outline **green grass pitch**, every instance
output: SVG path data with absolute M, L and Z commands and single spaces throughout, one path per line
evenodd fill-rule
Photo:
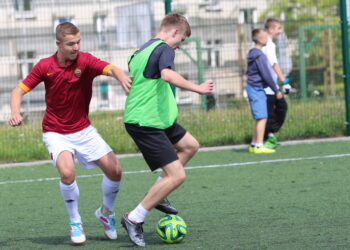
M 188 234 L 182 243 L 170 245 L 161 242 L 155 231 L 155 225 L 163 215 L 154 209 L 147 218 L 144 227 L 147 249 L 233 249 L 237 250 L 250 249 L 350 249 L 350 141 L 339 141 L 285 146 L 278 148 L 277 153 L 269 155 L 253 155 L 248 153 L 246 149 L 234 149 L 217 151 L 201 152 L 188 164 L 187 179 L 183 186 L 170 195 L 169 199 L 180 211 L 179 215 L 185 220 L 188 227 Z M 49 164 L 40 166 L 5 168 L 0 169 L 0 249 L 74 249 L 69 240 L 68 225 L 68 217 L 60 194 L 56 169 Z M 148 169 L 141 157 L 120 159 L 124 172 L 123 181 L 116 205 L 118 236 L 117 241 L 109 241 L 104 238 L 101 225 L 94 217 L 94 211 L 101 204 L 100 170 L 85 170 L 78 166 L 77 171 L 80 194 L 80 211 L 85 227 L 87 242 L 78 249 L 134 249 L 120 225 L 120 216 L 127 211 L 134 208 L 158 175 L 143 170 Z

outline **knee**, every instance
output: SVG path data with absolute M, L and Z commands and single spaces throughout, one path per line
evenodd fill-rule
M 60 175 L 61 179 L 61 182 L 67 185 L 69 185 L 73 183 L 75 179 L 75 171 L 61 171 Z
M 107 171 L 106 170 L 105 174 L 110 180 L 115 181 L 120 181 L 122 177 L 122 170 L 119 164 L 116 165 L 112 167 Z
M 187 144 L 183 149 L 184 152 L 191 155 L 195 154 L 199 149 L 200 146 L 197 140 L 193 140 L 193 141 L 190 142 L 192 143 Z
M 175 178 L 173 180 L 174 186 L 177 187 L 184 183 L 186 179 L 186 175 L 184 171 L 182 172 L 177 174 Z

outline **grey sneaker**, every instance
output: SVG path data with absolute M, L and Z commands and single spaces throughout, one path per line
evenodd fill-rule
M 172 206 L 168 200 L 166 199 L 165 199 L 161 201 L 155 208 L 158 210 L 167 214 L 174 214 L 174 215 L 178 214 L 178 212 L 176 208 Z
M 134 223 L 128 219 L 128 214 L 124 214 L 124 215 L 121 219 L 121 223 L 122 225 L 126 230 L 128 234 L 129 238 L 135 245 L 143 247 L 145 246 L 145 240 L 144 242 L 142 223 Z

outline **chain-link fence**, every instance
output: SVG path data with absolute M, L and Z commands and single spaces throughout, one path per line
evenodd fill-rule
M 176 70 L 187 79 L 196 83 L 209 79 L 215 80 L 216 86 L 213 95 L 204 97 L 194 93 L 177 89 L 176 97 L 180 110 L 179 121 L 192 133 L 197 137 L 202 145 L 218 145 L 234 143 L 244 143 L 249 141 L 252 121 L 248 104 L 245 97 L 246 65 L 247 52 L 253 45 L 251 41 L 251 31 L 255 28 L 263 28 L 266 18 L 273 17 L 281 21 L 285 32 L 275 40 L 279 63 L 283 73 L 291 79 L 292 91 L 286 98 L 289 103 L 289 111 L 285 125 L 279 134 L 280 139 L 285 139 L 340 135 L 344 133 L 345 112 L 344 108 L 340 28 L 339 23 L 339 2 L 334 0 L 180 0 L 169 1 L 173 12 L 181 13 L 187 17 L 192 29 L 192 35 L 176 53 Z M 2 0 L 0 4 L 0 131 L 0 161 L 15 161 L 48 158 L 47 152 L 41 140 L 41 119 L 45 109 L 45 89 L 43 83 L 25 96 L 22 105 L 22 111 L 26 119 L 25 125 L 18 128 L 10 128 L 6 123 L 10 114 L 9 98 L 11 90 L 24 78 L 39 59 L 52 55 L 56 50 L 54 31 L 57 24 L 67 21 L 74 22 L 81 31 L 81 49 L 114 64 L 127 71 L 127 57 L 140 46 L 154 36 L 165 13 L 165 0 L 49 0 Z M 95 79 L 90 107 L 92 122 L 117 153 L 137 150 L 124 130 L 122 119 L 124 104 L 126 98 L 122 89 L 113 78 L 100 76 Z

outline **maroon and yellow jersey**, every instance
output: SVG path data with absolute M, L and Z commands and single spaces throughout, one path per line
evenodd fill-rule
M 102 74 L 107 75 L 112 65 L 95 57 L 89 53 L 79 52 L 76 60 L 70 65 L 66 67 L 62 66 L 58 63 L 57 53 L 47 58 L 42 59 L 36 64 L 28 75 L 19 85 L 26 93 L 35 88 L 40 82 L 44 82 L 46 92 L 45 96 L 46 106 L 45 114 L 42 122 L 43 132 L 55 132 L 64 134 L 75 133 L 87 127 L 91 124 L 88 116 L 90 103 L 92 95 L 92 84 L 95 77 Z

